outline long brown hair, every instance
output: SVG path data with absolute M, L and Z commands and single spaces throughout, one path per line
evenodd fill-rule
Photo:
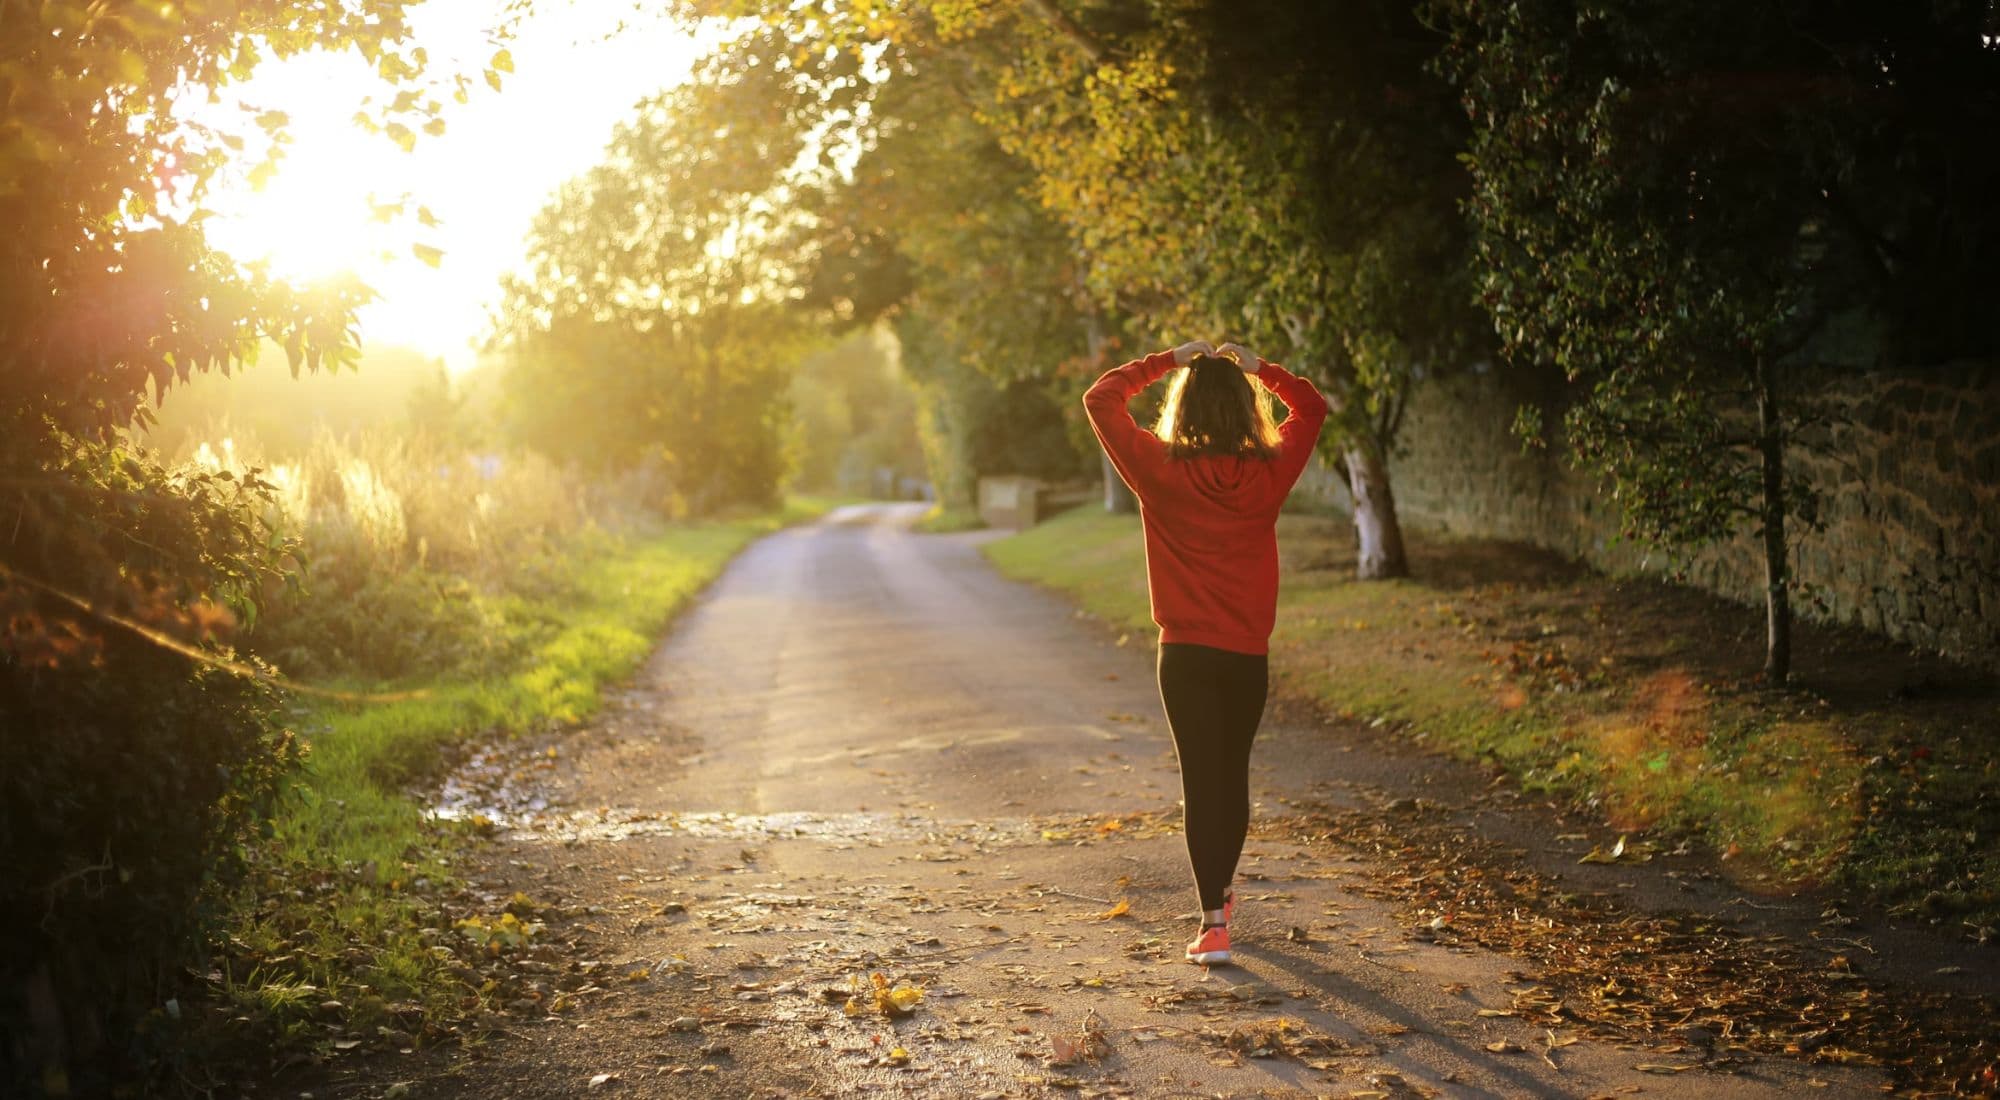
M 1166 444 L 1171 458 L 1188 458 L 1203 455 L 1225 455 L 1266 460 L 1276 457 L 1279 437 L 1267 402 L 1261 398 L 1241 368 L 1232 360 L 1217 356 L 1199 355 L 1171 381 L 1155 431 Z

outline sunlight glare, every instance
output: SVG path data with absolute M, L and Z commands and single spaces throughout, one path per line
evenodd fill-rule
M 421 164 L 378 137 L 361 132 L 350 120 L 362 97 L 372 90 L 366 66 L 349 57 L 315 56 L 296 59 L 254 87 L 262 102 L 283 101 L 292 117 L 292 143 L 273 178 L 260 190 L 236 180 L 210 202 L 217 215 L 209 223 L 209 240 L 241 261 L 263 260 L 279 277 L 309 281 L 347 272 L 371 277 L 385 264 L 397 235 L 374 217 L 370 195 L 422 185 Z
M 558 185 L 597 163 L 615 125 L 630 116 L 637 101 L 685 79 L 696 58 L 720 37 L 714 29 L 694 34 L 664 18 L 644 20 L 598 5 L 556 2 L 539 5 L 509 44 L 516 70 L 498 94 L 479 83 L 468 104 L 446 103 L 444 135 L 421 138 L 412 153 L 354 125 L 365 96 L 383 97 L 386 89 L 357 55 L 308 55 L 268 64 L 249 82 L 225 90 L 222 104 L 189 107 L 189 118 L 233 123 L 237 103 L 287 112 L 292 144 L 261 191 L 239 176 L 219 182 L 208 198 L 210 241 L 241 261 L 264 261 L 277 276 L 305 282 L 352 271 L 379 294 L 359 315 L 364 341 L 408 346 L 444 359 L 454 373 L 472 367 L 501 276 L 519 267 L 531 220 Z M 437 73 L 479 72 L 494 49 L 488 33 L 509 6 L 506 0 L 456 0 L 412 9 L 412 21 Z M 408 198 L 402 217 L 382 220 L 376 208 Z M 443 253 L 435 268 L 412 253 L 419 244 Z M 441 225 L 421 227 L 414 216 L 419 205 L 433 211 Z

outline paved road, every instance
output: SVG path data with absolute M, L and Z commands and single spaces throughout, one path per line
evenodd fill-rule
M 557 810 L 516 823 L 497 850 L 489 888 L 565 898 L 607 967 L 568 981 L 569 1011 L 515 1026 L 481 1058 L 413 1089 L 415 1096 L 695 1095 L 1136 1096 L 1831 1096 L 1873 1094 L 1878 1077 L 1762 1057 L 1727 1074 L 1697 1065 L 1702 1055 L 1665 1034 L 1648 1043 L 1595 1041 L 1502 1015 L 1534 979 L 1516 959 L 1413 935 L 1379 887 L 1385 871 L 1352 851 L 1304 841 L 1284 826 L 1303 798 L 1368 799 L 1358 782 L 1433 766 L 1339 744 L 1337 731 L 1303 722 L 1268 724 L 1253 773 L 1258 821 L 1244 861 L 1236 967 L 1204 971 L 1179 960 L 1194 908 L 1177 822 L 1178 779 L 1151 677 L 1150 639 L 1117 640 L 1053 596 L 997 577 L 976 550 L 981 537 L 910 533 L 912 507 L 848 508 L 753 545 L 682 620 L 637 682 L 592 729 L 565 747 L 550 787 Z M 873 973 L 926 991 L 913 1013 L 889 1020 L 864 999 L 844 1012 L 849 986 Z

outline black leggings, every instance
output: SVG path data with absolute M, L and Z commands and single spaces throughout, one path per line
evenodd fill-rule
M 1266 698 L 1268 661 L 1265 655 L 1250 655 L 1199 645 L 1173 643 L 1160 645 L 1157 668 L 1160 693 L 1180 765 L 1183 790 L 1185 837 L 1202 909 L 1221 909 L 1243 847 L 1249 820 L 1248 761 Z

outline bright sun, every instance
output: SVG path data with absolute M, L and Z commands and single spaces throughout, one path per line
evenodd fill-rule
M 347 114 L 337 119 L 318 118 L 315 111 L 292 113 L 294 141 L 275 176 L 260 191 L 246 185 L 218 196 L 216 217 L 208 224 L 211 242 L 240 259 L 266 261 L 276 275 L 297 280 L 311 280 L 350 271 L 367 277 L 380 274 L 395 235 L 373 217 L 369 195 L 424 187 L 420 165 L 380 139 L 356 131 L 347 119 L 362 92 L 349 97 Z M 312 68 L 334 68 L 341 58 L 314 58 Z
M 535 214 L 558 185 L 597 162 L 614 125 L 629 116 L 636 101 L 684 79 L 696 57 L 719 37 L 714 31 L 694 34 L 663 20 L 623 23 L 622 5 L 539 3 L 511 44 L 516 71 L 498 95 L 481 85 L 465 106 L 447 102 L 445 134 L 421 139 L 412 153 L 354 125 L 365 96 L 382 96 L 386 88 L 357 56 L 308 55 L 264 66 L 252 81 L 226 91 L 232 101 L 287 113 L 292 141 L 274 176 L 259 190 L 243 180 L 226 181 L 209 198 L 211 243 L 242 260 L 262 260 L 278 276 L 305 281 L 353 271 L 379 295 L 359 318 L 366 342 L 402 344 L 445 359 L 454 370 L 470 366 L 501 276 L 521 263 L 522 242 Z M 478 72 L 494 51 L 489 31 L 509 5 L 507 0 L 457 0 L 413 8 L 412 19 L 437 71 Z M 237 123 L 232 107 L 191 109 L 196 120 Z M 376 207 L 408 199 L 404 216 L 385 223 Z M 422 227 L 414 216 L 419 205 L 434 211 L 441 225 Z M 436 250 L 429 263 L 416 257 L 418 245 Z

